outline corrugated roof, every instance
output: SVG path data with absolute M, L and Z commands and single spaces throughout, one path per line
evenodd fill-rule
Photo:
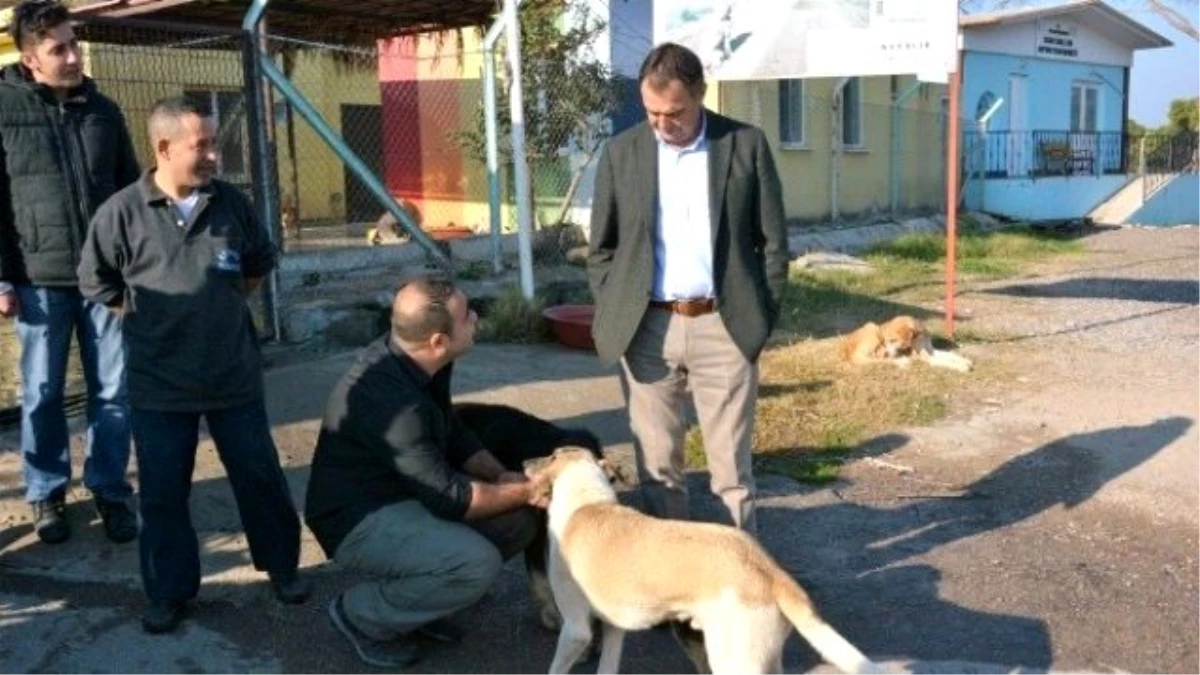
M 267 5 L 266 20 L 269 33 L 318 42 L 366 45 L 384 37 L 484 26 L 489 25 L 499 9 L 498 0 L 277 0 Z M 97 17 L 102 19 L 147 20 L 198 27 L 203 26 L 232 31 L 239 30 L 251 0 L 92 0 L 72 3 L 72 13 L 80 18 Z M 106 22 L 98 22 L 84 38 L 117 40 L 121 32 Z

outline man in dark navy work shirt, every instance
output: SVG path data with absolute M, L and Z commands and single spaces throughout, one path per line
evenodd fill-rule
M 455 416 L 449 403 L 452 362 L 471 348 L 477 320 L 464 295 L 447 280 L 426 275 L 404 283 L 394 297 L 390 333 L 368 347 L 330 395 L 312 464 L 305 506 L 306 521 L 327 555 L 345 567 L 372 574 L 375 578 L 353 586 L 330 602 L 331 623 L 349 640 L 363 662 L 380 667 L 405 667 L 419 658 L 414 633 L 446 641 L 456 632 L 442 618 L 475 603 L 491 585 L 505 560 L 528 547 L 538 530 L 537 503 L 523 474 L 508 471 Z
M 83 295 L 123 315 L 132 426 L 140 483 L 140 558 L 143 582 L 150 604 L 142 625 L 151 634 L 174 630 L 182 619 L 185 601 L 196 596 L 200 581 L 199 549 L 188 506 L 200 421 L 203 415 L 233 489 L 256 569 L 267 571 L 276 597 L 287 604 L 305 601 L 309 585 L 297 575 L 300 524 L 271 434 L 265 410 L 261 359 L 246 297 L 275 265 L 275 252 L 246 198 L 232 185 L 212 178 L 217 166 L 215 124 L 207 108 L 180 97 L 158 101 L 149 118 L 149 135 L 154 145 L 157 166 L 103 204 L 93 219 L 78 271 Z

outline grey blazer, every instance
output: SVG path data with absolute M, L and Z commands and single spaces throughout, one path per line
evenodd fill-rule
M 780 181 L 765 135 L 757 128 L 706 110 L 713 272 L 719 313 L 738 348 L 752 361 L 757 358 L 778 316 L 781 296 L 786 282 L 789 255 Z M 646 121 L 608 140 L 597 167 L 591 216 L 588 266 L 589 282 L 597 306 L 592 335 L 602 361 L 615 362 L 624 355 L 649 304 L 654 274 L 654 246 L 657 211 L 657 144 L 652 128 Z

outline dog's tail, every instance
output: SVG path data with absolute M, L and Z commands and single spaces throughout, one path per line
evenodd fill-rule
M 777 568 L 773 584 L 776 601 L 780 609 L 801 635 L 824 659 L 846 673 L 868 673 L 879 672 L 878 668 L 853 645 L 838 633 L 818 615 L 809 597 L 796 581 L 781 569 Z

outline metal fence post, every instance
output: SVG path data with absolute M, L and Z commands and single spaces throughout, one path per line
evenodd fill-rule
M 258 26 L 269 0 L 254 0 L 243 24 L 242 44 L 245 111 L 252 152 L 251 172 L 261 227 L 265 228 L 272 244 L 279 250 L 277 228 L 272 225 L 276 219 L 276 186 L 272 178 L 271 163 L 273 152 L 262 117 L 265 113 L 261 71 L 258 67 Z M 271 320 L 272 339 L 278 341 L 282 338 L 278 304 L 279 282 L 278 265 L 269 275 L 268 282 L 263 289 L 264 312 Z

